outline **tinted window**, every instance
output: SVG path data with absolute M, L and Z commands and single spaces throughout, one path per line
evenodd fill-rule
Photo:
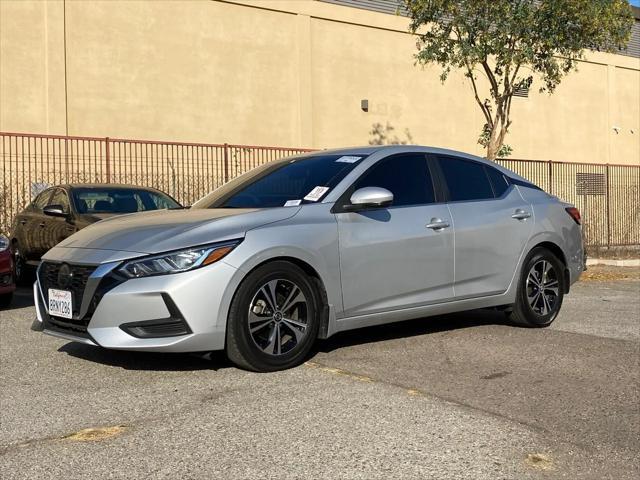
M 141 211 L 154 210 L 162 208 L 178 208 L 180 205 L 168 196 L 159 192 L 144 189 L 112 188 L 73 188 L 72 193 L 74 203 L 78 212 L 82 214 L 103 213 L 132 213 Z
M 538 190 L 543 191 L 543 189 L 536 185 L 530 182 L 517 179 L 510 177 L 509 176 L 509 180 L 508 180 L 510 184 L 518 185 Z
M 67 195 L 65 191 L 61 189 L 56 189 L 53 195 L 47 204 L 52 205 L 60 205 L 63 207 L 63 211 L 69 213 L 69 203 Z
M 380 161 L 368 170 L 354 185 L 355 189 L 367 187 L 380 187 L 391 191 L 394 195 L 393 206 L 428 204 L 434 202 L 434 192 L 431 177 L 425 156 L 420 154 L 394 156 Z
M 349 173 L 359 161 L 363 159 L 364 155 L 317 155 L 301 157 L 273 163 L 244 175 L 208 195 L 194 204 L 193 208 L 270 208 L 303 203 L 319 201 Z
M 52 189 L 47 189 L 38 195 L 34 200 L 32 204 L 32 207 L 38 210 L 42 210 L 49 202 L 48 201 L 51 195 L 52 191 Z
M 493 191 L 483 165 L 479 163 L 450 157 L 440 157 L 439 163 L 448 187 L 450 201 L 463 201 L 485 199 L 490 199 L 494 198 Z
M 509 184 L 505 177 L 501 172 L 494 168 L 485 166 L 486 172 L 492 184 L 495 196 L 498 197 L 502 196 L 508 188 Z

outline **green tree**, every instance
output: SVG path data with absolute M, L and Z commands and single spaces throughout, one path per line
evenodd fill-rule
M 511 147 L 503 143 L 511 125 L 511 108 L 513 95 L 519 89 L 531 87 L 535 80 L 540 82 L 540 91 L 552 94 L 565 75 L 574 70 L 587 49 L 612 52 L 627 45 L 634 19 L 631 8 L 626 0 L 402 0 L 411 19 L 410 31 L 418 37 L 416 60 L 420 65 L 437 64 L 442 68 L 441 81 L 445 82 L 452 69 L 461 69 L 470 81 L 476 101 L 484 116 L 485 122 L 477 142 L 486 147 L 486 157 L 492 160 L 511 153 Z

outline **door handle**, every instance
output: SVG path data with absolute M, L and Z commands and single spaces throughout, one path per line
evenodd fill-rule
M 41 227 L 45 227 L 46 224 L 43 222 L 42 222 L 38 225 Z
M 20 220 L 20 222 L 18 222 L 22 225 L 24 225 L 28 222 L 25 220 Z
M 513 219 L 522 220 L 524 220 L 531 217 L 531 213 L 522 209 L 516 209 L 515 213 L 512 216 Z
M 425 225 L 427 226 L 425 227 L 436 231 L 444 229 L 449 227 L 450 225 L 449 223 L 439 218 L 432 218 L 429 224 Z

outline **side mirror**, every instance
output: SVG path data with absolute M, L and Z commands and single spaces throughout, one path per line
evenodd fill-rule
M 378 187 L 365 187 L 355 191 L 350 198 L 350 204 L 344 206 L 344 211 L 356 211 L 388 207 L 392 204 L 394 198 L 393 193 L 386 189 Z
M 52 205 L 48 205 L 43 208 L 43 213 L 46 215 L 54 217 L 67 217 L 68 214 L 64 211 L 64 207 L 62 205 L 56 204 L 50 204 Z

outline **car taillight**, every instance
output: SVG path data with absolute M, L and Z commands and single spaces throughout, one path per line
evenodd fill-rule
M 565 208 L 566 211 L 573 219 L 578 225 L 581 225 L 581 217 L 580 213 L 578 209 L 574 207 Z

